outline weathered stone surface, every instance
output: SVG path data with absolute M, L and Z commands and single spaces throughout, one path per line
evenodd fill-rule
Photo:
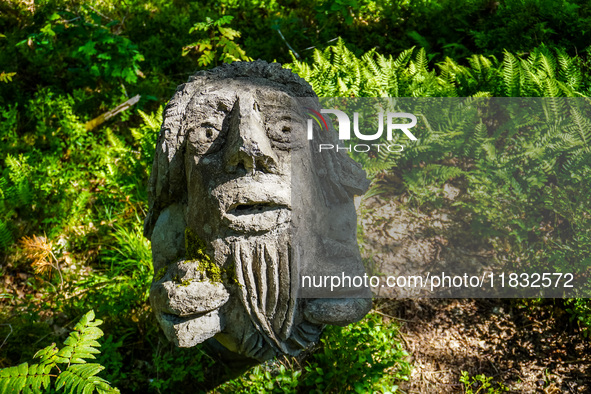
M 178 204 L 172 204 L 164 209 L 161 213 L 155 225 L 155 230 L 152 236 L 152 253 L 154 269 L 155 274 L 165 267 L 167 263 L 185 255 L 184 246 L 184 234 L 186 225 L 184 217 L 184 209 Z
M 202 316 L 191 318 L 182 318 L 175 315 L 165 314 L 157 314 L 157 318 L 165 334 L 176 346 L 183 347 L 191 347 L 203 342 L 220 332 L 224 327 L 221 320 L 220 314 L 217 309 Z
M 159 301 L 158 308 L 164 313 L 173 314 L 182 317 L 207 313 L 215 310 L 219 308 L 227 302 L 230 295 L 222 283 L 216 283 L 209 280 L 204 273 L 198 270 L 198 265 L 193 262 L 181 260 L 170 265 L 165 275 L 159 280 L 153 282 L 151 289 L 154 299 Z
M 351 320 L 359 320 L 363 318 L 371 306 L 371 300 L 362 298 L 336 299 L 319 299 L 313 300 L 306 305 L 305 316 L 308 321 L 319 324 L 329 324 L 343 326 L 350 324 Z
M 167 337 L 179 346 L 188 347 L 213 338 L 233 352 L 262 361 L 279 354 L 296 354 L 317 340 L 324 324 L 344 325 L 361 319 L 371 306 L 371 300 L 350 298 L 304 299 L 299 297 L 299 278 L 303 266 L 319 267 L 319 272 L 364 272 L 355 238 L 356 225 L 353 196 L 364 193 L 368 183 L 361 168 L 344 154 L 327 152 L 325 156 L 315 153 L 314 144 L 334 141 L 334 135 L 325 132 L 316 142 L 300 141 L 293 137 L 305 134 L 306 107 L 320 108 L 316 97 L 308 83 L 279 65 L 259 61 L 247 63 L 238 62 L 198 73 L 179 88 L 167 106 L 157 146 L 149 187 L 149 212 L 145 222 L 145 235 L 152 240 L 155 275 L 150 294 L 151 305 Z M 304 243 L 291 250 L 295 237 Z M 307 234 L 306 227 L 314 229 Z

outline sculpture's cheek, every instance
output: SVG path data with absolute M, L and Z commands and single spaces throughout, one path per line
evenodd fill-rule
M 184 255 L 184 234 L 186 226 L 184 215 L 184 207 L 179 204 L 173 204 L 162 211 L 159 216 L 154 228 L 151 239 L 154 273 L 158 272 L 172 262 L 176 260 Z

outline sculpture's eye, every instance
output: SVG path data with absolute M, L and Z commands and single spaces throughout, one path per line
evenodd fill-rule
M 213 153 L 220 148 L 221 144 L 218 140 L 221 134 L 220 130 L 221 128 L 211 123 L 207 122 L 189 130 L 189 137 L 192 144 L 196 149 L 198 154 L 204 154 Z
M 289 142 L 291 135 L 291 127 L 292 126 L 283 124 L 283 125 L 279 124 L 274 127 L 271 132 L 271 138 L 274 140 L 278 142 Z
M 198 138 L 199 142 L 206 144 L 208 143 L 212 143 L 219 135 L 219 130 L 216 128 L 211 124 L 205 123 L 207 124 L 203 124 L 199 131 L 199 133 Z
M 271 140 L 272 144 L 276 147 L 280 149 L 288 149 L 291 138 L 292 130 L 293 126 L 291 118 L 285 116 L 275 123 L 267 125 L 267 131 L 268 135 Z

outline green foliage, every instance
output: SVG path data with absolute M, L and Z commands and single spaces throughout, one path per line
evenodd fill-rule
M 110 335 L 100 357 L 109 379 L 129 391 L 173 391 L 192 377 L 201 382 L 207 361 L 199 354 L 162 347 L 146 299 L 152 276 L 149 246 L 141 231 L 147 197 L 145 191 L 165 102 L 196 68 L 252 57 L 285 62 L 291 60 L 290 46 L 299 56 L 291 66 L 323 96 L 487 97 L 492 96 L 589 96 L 590 7 L 586 0 L 458 1 L 312 0 L 296 6 L 275 1 L 128 1 L 122 6 L 109 1 L 72 2 L 43 0 L 34 3 L 11 1 L 0 4 L 0 182 L 0 250 L 3 274 L 8 278 L 27 277 L 19 283 L 25 297 L 2 288 L 2 307 L 15 329 L 1 349 L 3 362 L 17 364 L 34 353 L 31 338 L 59 339 L 52 326 L 91 308 L 101 312 Z M 486 120 L 469 122 L 475 115 L 469 111 L 420 130 L 422 141 L 399 154 L 382 151 L 379 155 L 355 155 L 381 188 L 392 177 L 400 180 L 393 192 L 409 195 L 409 207 L 428 210 L 442 203 L 444 186 L 451 184 L 465 189 L 456 206 L 476 235 L 492 243 L 500 259 L 550 263 L 556 268 L 588 266 L 591 247 L 589 150 L 588 115 L 557 100 L 548 102 L 542 115 L 552 127 L 531 128 L 525 119 L 515 119 L 514 130 L 497 133 Z M 308 370 L 294 365 L 260 366 L 239 382 L 241 390 L 310 391 L 318 378 L 327 390 L 341 389 L 330 360 L 344 356 L 348 370 L 338 369 L 348 390 L 355 390 L 354 379 L 365 390 L 390 387 L 379 360 L 355 361 L 355 341 L 374 343 L 375 329 L 367 326 L 359 330 L 329 328 L 318 356 L 309 356 Z M 36 275 L 17 240 L 45 233 L 64 276 L 64 288 L 57 292 L 57 279 Z M 136 94 L 143 96 L 137 108 L 124 112 L 97 129 L 87 132 L 84 124 Z M 584 333 L 589 333 L 589 314 L 587 302 L 582 299 L 570 301 L 567 308 Z M 75 367 L 69 379 L 96 376 Z M 369 368 L 371 376 L 359 379 L 360 368 Z
M 482 374 L 471 377 L 470 376 L 467 371 L 462 371 L 462 376 L 460 379 L 460 383 L 463 383 L 464 387 L 465 394 L 498 394 L 509 391 L 507 387 L 501 383 L 497 383 L 495 388 L 491 382 L 492 377 L 487 377 L 486 375 Z
M 12 237 L 12 233 L 9 228 L 9 225 L 4 220 L 0 219 L 0 249 L 5 248 L 10 245 L 11 245 L 13 240 Z
M 318 392 L 324 392 L 336 389 L 363 393 L 371 391 L 393 392 L 397 390 L 396 382 L 408 379 L 410 368 L 406 359 L 408 355 L 397 336 L 397 331 L 393 323 L 385 324 L 380 315 L 370 315 L 360 322 L 343 328 L 332 326 L 328 327 L 325 336 L 321 341 L 323 345 L 321 350 L 313 355 L 312 359 L 305 368 L 304 380 L 306 385 Z
M 240 378 L 218 387 L 219 392 L 245 392 L 284 393 L 297 391 L 314 393 L 331 392 L 355 392 L 359 393 L 374 392 L 390 393 L 398 391 L 397 381 L 408 380 L 410 373 L 410 365 L 407 359 L 408 355 L 398 337 L 397 327 L 393 322 L 385 323 L 378 314 L 370 314 L 363 320 L 345 327 L 330 326 L 326 328 L 319 349 L 308 357 L 302 367 L 296 369 L 289 361 L 268 363 L 255 367 Z
M 14 134 L 4 134 L 5 141 L 0 148 L 7 153 L 2 168 L 0 209 L 3 219 L 0 229 L 0 238 L 8 255 L 19 256 L 19 249 L 12 243 L 26 234 L 14 219 L 28 220 L 27 231 L 34 234 L 46 233 L 56 246 L 54 250 L 66 282 L 61 292 L 51 284 L 60 278 L 54 275 L 48 282 L 40 276 L 32 275 L 27 285 L 28 291 L 43 293 L 43 298 L 26 301 L 25 306 L 29 312 L 12 323 L 32 326 L 38 309 L 75 315 L 92 307 L 106 317 L 108 329 L 118 336 L 138 335 L 139 323 L 147 318 L 147 298 L 152 276 L 150 245 L 141 231 L 147 179 L 152 160 L 162 109 L 152 114 L 143 113 L 146 122 L 124 133 L 116 132 L 109 127 L 100 129 L 93 133 L 85 133 L 83 123 L 72 112 L 77 103 L 74 97 L 55 94 L 48 90 L 39 95 L 20 112 L 20 107 L 10 107 L 4 124 L 15 124 L 10 120 L 32 115 L 31 123 L 39 125 L 24 135 L 17 129 Z M 30 353 L 23 336 L 15 334 L 9 338 L 9 350 L 19 344 L 20 351 L 11 353 L 17 357 Z M 27 273 L 31 269 L 17 260 L 21 270 Z M 39 335 L 56 335 L 50 330 Z M 123 369 L 128 369 L 131 364 L 127 362 Z M 71 373 L 87 373 L 75 370 Z
M 0 73 L 0 82 L 8 83 L 12 81 L 12 79 L 16 74 L 16 72 L 7 72 L 3 71 L 1 72 Z
M 571 299 L 567 301 L 567 305 L 570 307 L 565 310 L 571 314 L 571 320 L 575 320 L 578 324 L 581 330 L 583 336 L 587 338 L 591 338 L 591 300 L 587 298 L 580 298 L 576 299 Z
M 430 67 L 424 50 L 406 51 L 395 59 L 371 51 L 360 57 L 355 56 L 341 41 L 322 52 L 315 51 L 315 61 L 311 65 L 294 59 L 292 68 L 310 82 L 320 95 L 336 97 L 344 96 L 442 96 L 473 97 L 454 100 L 404 101 L 405 111 L 423 115 L 414 129 L 419 137 L 418 141 L 406 141 L 403 152 L 351 152 L 352 156 L 376 179 L 374 186 L 377 190 L 406 195 L 409 206 L 428 210 L 441 207 L 447 199 L 444 190 L 445 185 L 461 186 L 462 194 L 453 201 L 456 213 L 465 218 L 475 236 L 491 243 L 498 259 L 520 270 L 529 271 L 545 267 L 561 272 L 584 272 L 589 264 L 589 234 L 591 210 L 585 190 L 591 188 L 589 168 L 591 125 L 588 121 L 587 85 L 580 63 L 560 50 L 552 51 L 545 47 L 535 49 L 525 58 L 505 52 L 504 61 L 473 55 L 467 67 L 448 59 L 437 65 L 438 71 Z M 506 95 L 550 97 L 554 99 L 503 102 L 501 111 L 494 101 L 479 98 Z M 364 120 L 368 111 L 360 99 L 355 109 Z M 328 107 L 338 108 L 339 100 L 333 100 Z M 581 97 L 581 100 L 565 100 L 560 97 Z M 385 99 L 372 102 L 390 106 Z M 346 105 L 349 111 L 354 100 L 349 98 Z M 402 184 L 387 180 L 398 177 Z M 375 128 L 371 123 L 363 127 Z
M 0 212 L 4 219 L 0 219 L 0 248 L 5 248 L 11 244 L 14 238 L 8 221 L 14 218 L 17 215 L 15 209 L 28 206 L 33 201 L 33 194 L 28 176 L 30 175 L 31 169 L 27 162 L 27 157 L 21 155 L 17 158 L 8 154 L 5 159 L 5 163 L 6 167 L 0 179 Z
M 108 128 L 96 134 L 87 133 L 81 120 L 74 112 L 78 102 L 73 96 L 55 94 L 51 89 L 42 89 L 28 102 L 22 111 L 16 105 L 2 112 L 8 132 L 4 135 L 0 153 L 4 159 L 0 164 L 0 214 L 7 221 L 18 215 L 29 220 L 32 226 L 29 231 L 47 233 L 52 239 L 60 233 L 91 222 L 96 208 L 112 210 L 115 206 L 120 211 L 131 197 L 145 195 L 144 187 L 151 164 L 157 132 L 151 127 L 143 126 L 118 137 Z M 4 247 L 8 239 L 18 239 L 22 234 L 6 236 L 7 232 L 13 233 L 9 222 L 5 223 L 1 233 Z M 18 130 L 18 117 L 27 117 L 31 126 L 26 132 Z M 106 194 L 94 196 L 90 190 L 105 190 Z M 35 204 L 42 200 L 46 204 Z
M 543 46 L 535 49 L 526 57 L 521 58 L 505 51 L 503 62 L 499 62 L 493 57 L 474 55 L 467 59 L 468 65 L 464 66 L 449 58 L 438 64 L 436 69 L 429 66 L 428 55 L 424 49 L 409 49 L 402 52 L 396 57 L 382 55 L 371 49 L 359 58 L 340 40 L 336 45 L 328 47 L 324 51 L 314 50 L 313 64 L 295 59 L 288 67 L 308 81 L 320 97 L 501 97 L 506 96 L 539 97 L 582 97 L 588 94 L 587 81 L 583 80 L 580 60 L 567 56 L 563 50 L 552 51 Z
M 296 369 L 292 366 L 287 366 L 280 362 L 269 362 L 254 367 L 237 379 L 228 382 L 215 389 L 222 393 L 229 393 L 236 392 L 257 394 L 260 393 L 291 393 L 296 392 L 301 385 L 301 379 L 302 371 Z
M 361 11 L 357 0 L 337 0 L 333 2 L 322 2 L 315 8 L 319 15 L 318 16 L 319 20 L 327 19 L 325 15 L 332 14 L 336 14 L 337 18 L 342 18 L 346 25 L 350 25 L 354 22 L 354 12 Z
M 101 98 L 111 98 L 119 93 L 122 85 L 138 83 L 138 77 L 143 75 L 140 69 L 140 63 L 144 59 L 137 46 L 121 34 L 122 23 L 117 20 L 107 20 L 90 7 L 83 5 L 70 8 L 63 7 L 53 2 L 39 12 L 33 14 L 21 9 L 20 20 L 26 28 L 14 27 L 15 20 L 5 21 L 5 25 L 14 28 L 0 44 L 2 51 L 8 56 L 3 60 L 8 68 L 18 65 L 19 77 L 7 86 L 6 92 L 13 92 L 11 102 L 15 101 L 22 103 L 30 98 L 31 92 L 44 87 L 52 86 L 55 92 L 62 90 L 72 93 L 76 88 L 95 92 L 95 104 L 99 104 Z M 28 90 L 29 83 L 38 89 Z M 1 94 L 3 105 L 7 97 Z
M 222 270 L 219 266 L 215 264 L 206 252 L 206 243 L 196 235 L 191 228 L 187 227 L 185 230 L 185 242 L 186 258 L 197 263 L 197 268 L 200 272 L 204 273 L 211 282 L 222 282 Z
M 185 386 L 188 381 L 197 382 L 203 382 L 205 379 L 205 370 L 212 364 L 212 360 L 207 358 L 207 355 L 198 347 L 195 349 L 183 349 L 173 348 L 169 345 L 163 348 L 156 348 L 153 354 L 153 360 L 155 372 L 155 378 L 151 379 L 149 386 L 159 392 L 173 392 L 178 391 Z
M 199 40 L 188 45 L 183 48 L 183 56 L 194 50 L 199 54 L 198 63 L 201 66 L 218 65 L 218 62 L 229 63 L 236 61 L 252 61 L 252 58 L 248 57 L 245 51 L 233 40 L 240 37 L 240 32 L 228 27 L 222 26 L 228 24 L 232 21 L 233 16 L 227 15 L 215 20 L 207 17 L 205 22 L 197 22 L 189 31 L 190 34 L 196 31 L 203 31 L 209 36 Z
M 90 311 L 80 319 L 64 343 L 65 346 L 59 349 L 53 344 L 37 352 L 33 358 L 40 358 L 39 363 L 30 365 L 26 362 L 14 367 L 7 368 L 0 370 L 0 392 L 21 393 L 39 393 L 50 390 L 54 367 L 58 370 L 57 378 L 54 382 L 55 390 L 60 391 L 62 388 L 65 392 L 92 393 L 119 393 L 118 389 L 111 387 L 107 381 L 96 375 L 104 369 L 102 365 L 95 363 L 88 363 L 86 359 L 95 359 L 94 355 L 100 353 L 98 339 L 103 336 L 103 332 L 98 327 L 103 321 L 94 319 L 94 311 Z M 62 370 L 56 364 L 65 364 L 66 368 Z
M 88 296 L 89 300 L 96 298 L 101 313 L 117 316 L 147 301 L 152 280 L 152 259 L 149 241 L 143 235 L 141 228 L 141 220 L 138 216 L 134 227 L 115 225 L 113 230 L 111 247 L 102 252 L 102 262 L 107 266 L 105 272 L 98 272 L 94 275 L 79 283 L 80 288 L 87 288 L 91 292 Z M 96 287 L 100 288 L 100 292 L 94 292 Z

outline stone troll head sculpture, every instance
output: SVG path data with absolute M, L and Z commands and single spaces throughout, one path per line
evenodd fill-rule
M 151 240 L 155 275 L 150 294 L 151 305 L 166 336 L 179 347 L 190 347 L 213 338 L 232 352 L 260 361 L 282 354 L 295 355 L 317 340 L 325 324 L 345 325 L 360 320 L 369 310 L 371 302 L 367 292 L 344 288 L 330 294 L 330 298 L 305 298 L 301 297 L 300 278 L 303 271 L 319 274 L 364 274 L 356 239 L 356 218 L 352 196 L 361 194 L 369 187 L 363 170 L 342 152 L 318 152 L 318 143 L 336 143 L 335 133 L 319 132 L 316 140 L 304 140 L 307 110 L 320 111 L 318 99 L 308 83 L 280 65 L 257 62 L 238 62 L 194 74 L 186 84 L 180 85 L 165 110 L 149 184 L 149 212 L 145 222 L 145 236 Z

